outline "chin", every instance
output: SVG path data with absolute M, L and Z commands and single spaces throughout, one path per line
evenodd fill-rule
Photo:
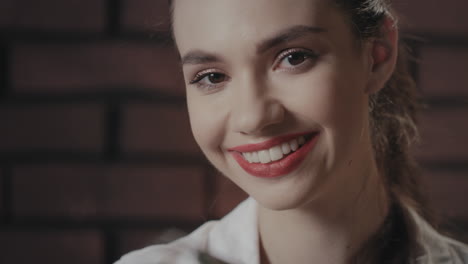
M 271 186 L 255 190 L 253 192 L 245 191 L 252 197 L 263 207 L 270 210 L 280 211 L 300 208 L 311 202 L 318 193 L 316 186 L 317 182 L 308 182 L 294 181 L 292 182 L 284 182 L 275 186 Z
M 253 197 L 257 202 L 261 206 L 267 209 L 275 211 L 282 211 L 296 209 L 302 207 L 305 203 L 310 202 L 311 198 L 309 194 L 307 197 L 301 197 L 293 195 L 278 195 L 266 196 L 258 195 Z
M 259 205 L 267 209 L 278 211 L 288 210 L 300 208 L 311 202 L 319 195 L 327 177 L 322 176 L 327 175 L 326 170 L 323 166 L 325 162 L 309 157 L 309 159 L 305 160 L 301 167 L 294 172 L 277 178 L 263 178 L 255 177 L 251 175 L 239 168 L 233 170 L 230 175 L 235 177 L 230 177 L 233 182 L 240 187 L 253 198 L 257 201 Z M 322 166 L 316 166 L 320 163 Z

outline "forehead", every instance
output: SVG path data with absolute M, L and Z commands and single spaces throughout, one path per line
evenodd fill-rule
M 180 53 L 193 48 L 214 49 L 222 47 L 228 48 L 230 44 L 235 47 L 241 45 L 255 45 L 258 41 L 286 28 L 297 25 L 305 25 L 326 28 L 326 29 L 336 27 L 344 20 L 343 16 L 335 6 L 331 4 L 333 0 L 213 0 L 177 0 L 175 3 L 173 17 L 174 34 Z

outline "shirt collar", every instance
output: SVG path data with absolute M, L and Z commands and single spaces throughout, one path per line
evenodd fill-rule
M 248 198 L 222 219 L 220 221 L 212 230 L 209 235 L 207 248 L 211 255 L 215 257 L 223 260 L 229 263 L 244 263 L 259 264 L 259 240 L 257 220 L 257 202 L 252 198 Z
M 213 256 L 229 263 L 239 263 L 260 264 L 258 223 L 257 218 L 257 202 L 252 198 L 248 198 L 215 225 L 209 235 L 207 247 L 209 253 Z M 409 210 L 418 232 L 418 242 L 423 250 L 423 254 L 411 263 L 418 264 L 457 264 L 462 263 L 453 259 L 453 246 L 463 249 L 464 252 L 468 252 L 468 248 L 460 243 L 456 241 L 441 235 L 420 216 L 413 210 L 410 207 Z

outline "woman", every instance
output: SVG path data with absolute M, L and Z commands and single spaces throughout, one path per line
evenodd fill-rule
M 167 245 L 150 247 L 125 256 L 119 263 L 198 263 L 207 257 L 229 263 L 448 263 L 454 264 L 468 263 L 468 248 L 436 233 L 423 218 L 424 213 L 416 179 L 417 174 L 408 150 L 417 133 L 414 123 L 415 102 L 413 82 L 409 76 L 398 43 L 398 32 L 395 20 L 385 0 L 175 0 L 172 4 L 174 37 L 180 54 L 187 91 L 187 100 L 193 134 L 203 152 L 216 168 L 252 196 L 222 220 L 207 223 L 188 236 Z

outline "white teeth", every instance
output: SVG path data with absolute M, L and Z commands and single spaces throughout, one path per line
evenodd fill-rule
M 303 145 L 305 142 L 305 138 L 302 136 L 301 135 L 298 139 L 298 143 L 299 145 Z
M 285 154 L 285 155 L 290 153 L 291 151 L 291 149 L 289 143 L 286 142 L 281 145 L 282 153 Z
M 249 154 L 251 153 L 242 153 L 242 155 L 244 158 L 245 159 L 250 162 L 252 161 L 249 159 Z
M 245 153 L 246 157 L 246 159 L 250 162 L 252 162 L 252 153 Z
M 294 151 L 296 151 L 298 148 L 298 143 L 296 139 L 294 139 L 289 142 L 291 150 Z
M 305 144 L 305 139 L 302 135 L 300 137 L 273 147 L 269 149 L 258 151 L 250 152 L 246 152 L 242 153 L 244 159 L 251 163 L 261 163 L 265 164 L 274 161 L 280 160 L 286 155 L 297 150 L 301 146 Z
M 276 146 L 269 149 L 269 151 L 270 157 L 272 161 L 274 161 L 279 160 L 283 158 L 283 155 L 282 150 L 280 146 Z
M 259 157 L 257 152 L 252 152 L 251 154 L 252 160 L 251 162 L 255 163 L 259 163 L 260 161 Z
M 271 162 L 270 153 L 269 155 L 269 150 L 262 150 L 258 152 L 259 159 L 261 163 L 267 163 Z

